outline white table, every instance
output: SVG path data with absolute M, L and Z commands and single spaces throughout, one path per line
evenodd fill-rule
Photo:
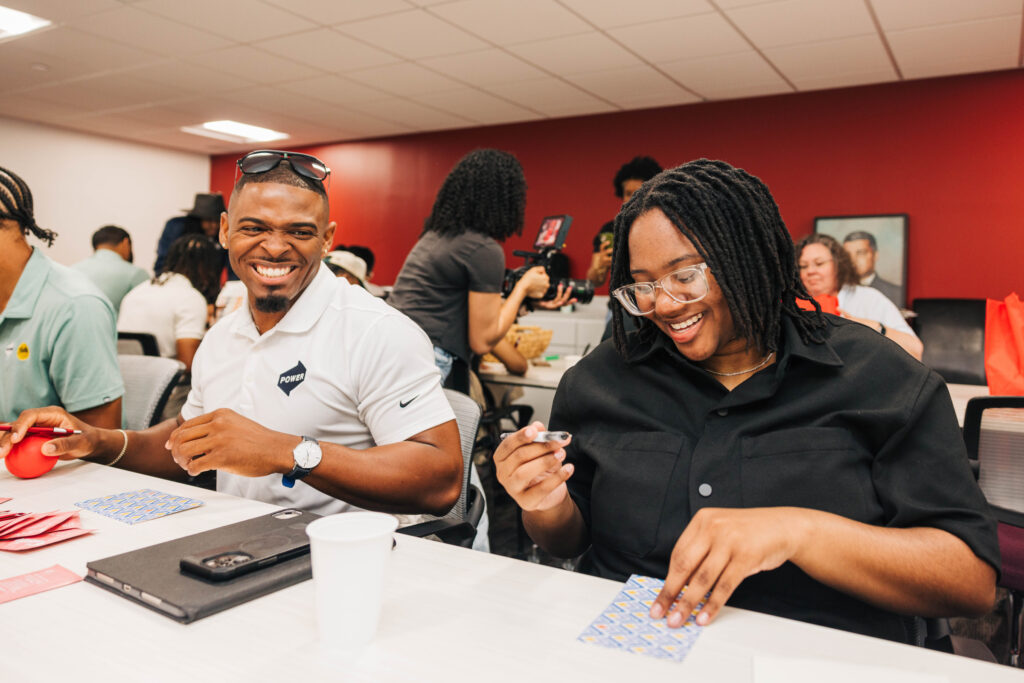
M 482 363 L 478 375 L 481 381 L 489 385 L 496 401 L 500 403 L 504 394 L 508 387 L 520 387 L 523 391 L 522 397 L 515 400 L 515 403 L 529 405 L 534 409 L 533 419 L 548 425 L 555 391 L 568 365 L 564 357 L 550 361 L 547 365 L 536 366 L 531 362 L 525 375 L 521 376 L 509 373 L 501 363 Z
M 575 637 L 619 591 L 618 583 L 398 535 L 377 639 L 358 656 L 341 660 L 324 653 L 316 642 L 312 582 L 299 584 L 185 626 L 89 584 L 80 583 L 0 605 L 1 681 L 15 683 L 66 681 L 353 681 L 507 681 L 516 683 L 637 680 L 752 681 L 753 657 L 767 655 L 831 660 L 833 666 L 857 663 L 939 674 L 963 683 L 1021 681 L 1021 672 L 1012 669 L 727 607 L 681 665 L 578 643 Z M 266 513 L 271 506 L 86 463 L 72 463 L 36 480 L 21 481 L 0 473 L 0 495 L 14 498 L 3 508 L 28 511 L 71 509 L 73 501 L 143 487 L 200 497 L 207 503 L 200 508 L 130 527 L 83 510 L 82 520 L 97 533 L 25 554 L 0 553 L 0 579 L 60 564 L 82 575 L 89 560 Z
M 967 404 L 971 398 L 990 395 L 989 388 L 985 385 L 947 384 L 956 414 L 959 426 L 963 427 L 966 409 Z

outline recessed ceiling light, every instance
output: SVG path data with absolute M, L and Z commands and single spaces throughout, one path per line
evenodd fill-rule
M 183 132 L 238 143 L 264 142 L 289 138 L 288 134 L 269 129 L 229 120 L 210 121 L 196 126 L 188 126 L 180 128 Z
M 27 33 L 50 25 L 50 21 L 33 15 L 6 7 L 0 5 L 0 40 Z

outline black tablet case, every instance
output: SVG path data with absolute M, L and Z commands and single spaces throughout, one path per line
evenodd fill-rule
M 281 511 L 87 563 L 88 573 L 85 580 L 182 623 L 189 623 L 269 593 L 309 579 L 312 574 L 309 553 L 226 581 L 209 581 L 181 571 L 179 564 L 181 557 L 209 548 L 230 545 L 269 531 L 299 525 L 303 528 L 319 516 L 308 512 L 286 519 L 277 518 Z M 173 614 L 143 599 L 142 593 L 174 606 L 180 614 Z

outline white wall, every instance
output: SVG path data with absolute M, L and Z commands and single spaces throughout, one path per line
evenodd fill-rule
M 42 227 L 57 231 L 58 237 L 46 253 L 57 262 L 71 264 L 91 254 L 91 234 L 102 225 L 114 224 L 125 228 L 132 236 L 136 265 L 152 270 L 157 240 L 167 219 L 191 207 L 196 193 L 209 191 L 210 159 L 206 155 L 180 152 L 69 131 L 57 128 L 0 117 L 0 166 L 9 169 L 23 178 L 33 192 L 36 221 Z

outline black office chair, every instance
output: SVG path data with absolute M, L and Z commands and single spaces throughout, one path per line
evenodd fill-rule
M 117 347 L 119 355 L 137 355 L 160 356 L 160 354 L 155 336 L 151 333 L 129 332 L 123 332 L 119 331 Z
M 913 300 L 914 328 L 924 347 L 922 362 L 937 372 L 949 383 L 986 385 L 984 356 L 986 301 L 982 299 L 950 299 L 926 298 Z

